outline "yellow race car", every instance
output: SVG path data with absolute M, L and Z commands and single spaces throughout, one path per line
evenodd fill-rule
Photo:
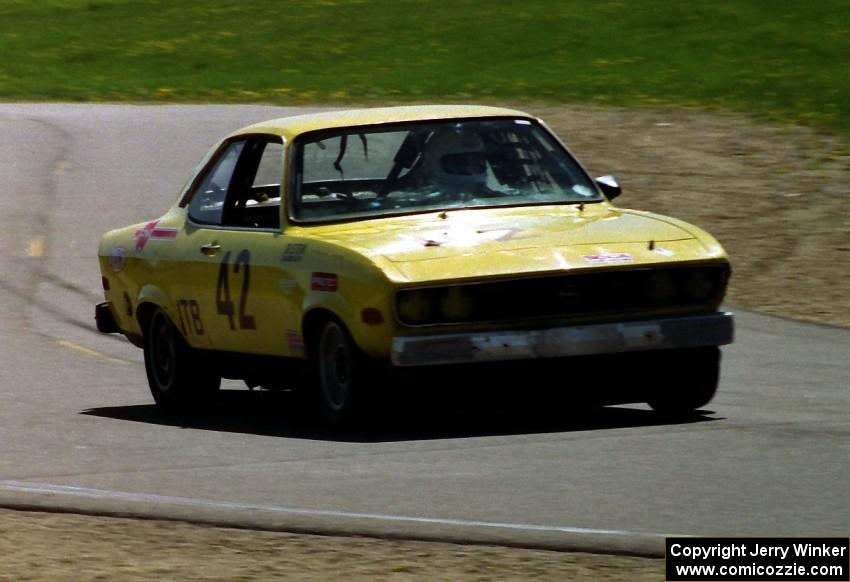
M 244 379 L 249 386 L 295 386 L 309 394 L 325 422 L 342 423 L 362 412 L 379 377 L 414 377 L 435 369 L 483 371 L 509 363 L 558 374 L 551 390 L 566 390 L 580 364 L 606 379 L 568 387 L 571 392 L 598 391 L 602 402 L 648 402 L 657 410 L 676 414 L 699 408 L 714 396 L 718 382 L 721 346 L 733 340 L 733 316 L 719 310 L 730 272 L 727 256 L 718 242 L 703 230 L 675 219 L 612 206 L 620 185 L 610 176 L 594 180 L 541 121 L 521 111 L 479 106 L 413 106 L 329 112 L 271 120 L 236 131 L 215 146 L 173 206 L 161 217 L 104 234 L 98 250 L 106 301 L 95 307 L 99 331 L 122 334 L 143 350 L 148 381 L 157 405 L 182 408 L 216 392 L 222 377 Z M 615 381 L 609 374 L 616 369 L 627 373 Z

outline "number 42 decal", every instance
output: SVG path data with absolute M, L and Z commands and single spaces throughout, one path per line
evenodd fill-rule
M 229 280 L 230 270 L 235 275 L 243 274 L 242 278 L 241 295 L 239 300 L 238 321 L 239 328 L 245 330 L 256 330 L 256 325 L 254 317 L 246 313 L 246 307 L 250 283 L 250 250 L 244 249 L 237 256 L 231 267 L 230 262 L 231 252 L 226 252 L 220 265 L 216 294 L 216 304 L 217 312 L 227 316 L 231 331 L 236 329 L 236 313 L 235 306 L 231 298 Z

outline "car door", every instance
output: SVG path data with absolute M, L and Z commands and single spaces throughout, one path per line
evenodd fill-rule
M 206 174 L 197 184 L 187 199 L 186 237 L 194 254 L 194 274 L 189 284 L 192 296 L 198 303 L 204 327 L 215 350 L 271 355 L 288 355 L 287 333 L 298 319 L 297 309 L 281 290 L 280 260 L 285 246 L 280 226 L 280 198 L 283 163 L 283 146 L 279 137 L 262 135 L 239 137 L 226 142 L 208 164 Z
M 151 272 L 158 274 L 158 282 L 166 295 L 165 303 L 172 321 L 192 348 L 213 349 L 211 329 L 215 314 L 214 305 L 208 299 L 206 289 L 211 271 L 210 264 L 215 253 L 208 249 L 214 235 L 209 230 L 221 226 L 225 198 L 234 169 L 245 145 L 241 140 L 221 145 L 194 178 L 179 206 L 182 225 L 168 216 L 148 224 L 137 235 L 137 253 L 142 249 L 149 263 Z M 153 245 L 159 240 L 152 235 L 158 230 L 170 235 L 167 244 Z

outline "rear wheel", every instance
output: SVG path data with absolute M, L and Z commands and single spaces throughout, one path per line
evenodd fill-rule
M 711 401 L 715 394 L 719 383 L 720 362 L 721 358 L 719 348 L 715 347 L 675 350 L 659 361 L 664 362 L 663 371 L 664 377 L 659 380 L 652 380 L 651 396 L 647 403 L 657 412 L 669 415 L 681 415 L 690 413 Z
M 209 366 L 204 366 L 196 351 L 189 346 L 175 328 L 165 312 L 158 307 L 151 316 L 145 332 L 144 352 L 145 366 L 150 390 L 157 405 L 163 409 L 172 410 L 184 409 L 197 404 L 205 397 L 209 397 L 220 388 L 220 376 L 209 370 Z

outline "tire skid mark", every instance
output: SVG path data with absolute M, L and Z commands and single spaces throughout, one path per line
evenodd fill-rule
M 99 294 L 93 292 L 89 289 L 81 287 L 60 277 L 48 272 L 43 272 L 41 281 L 50 283 L 61 289 L 71 292 L 91 302 L 95 303 L 103 300 Z
M 29 302 L 33 306 L 38 308 L 54 316 L 58 320 L 73 326 L 101 336 L 111 338 L 115 341 L 125 342 L 122 337 L 112 334 L 99 334 L 95 328 L 92 317 L 92 323 L 87 323 L 67 314 L 63 311 L 49 303 L 37 299 L 27 291 L 15 287 L 7 282 L 0 279 L 0 289 Z M 47 335 L 36 331 L 34 331 L 40 335 Z
M 61 180 L 71 167 L 69 157 L 73 149 L 73 136 L 70 131 L 55 123 L 36 116 L 11 115 L 5 117 L 13 122 L 28 123 L 44 129 L 52 147 L 44 151 L 47 155 L 42 163 L 29 171 L 35 172 L 39 166 L 44 169 L 34 175 L 30 183 L 32 190 L 28 195 L 28 199 L 35 202 L 26 206 L 28 225 L 24 244 L 20 251 L 26 258 L 21 269 L 17 270 L 12 276 L 0 278 L 0 291 L 4 291 L 21 300 L 23 304 L 48 314 L 57 321 L 91 333 L 97 333 L 93 321 L 87 321 L 65 311 L 62 307 L 39 297 L 38 289 L 43 285 L 50 285 L 73 294 L 93 304 L 99 300 L 98 294 L 65 280 L 51 272 L 49 267 L 54 203 L 58 194 Z M 33 311 L 24 309 L 20 314 L 26 331 L 58 340 L 62 339 L 36 330 L 32 323 Z M 123 338 L 109 336 L 114 341 L 123 341 Z
M 26 304 L 33 304 L 39 286 L 45 279 L 51 240 L 52 209 L 58 195 L 59 179 L 70 165 L 68 158 L 73 150 L 73 136 L 69 131 L 58 125 L 34 116 L 5 115 L 4 118 L 14 124 L 31 124 L 26 128 L 31 134 L 34 127 L 44 129 L 46 146 L 40 149 L 43 154 L 28 170 L 25 183 L 18 184 L 17 189 L 27 193 L 19 198 L 28 202 L 20 208 L 12 207 L 18 213 L 12 223 L 2 225 L 10 232 L 15 233 L 25 241 L 19 252 L 28 259 L 0 282 L 0 288 L 10 292 Z M 22 312 L 26 330 L 32 329 L 26 322 L 30 316 Z M 15 285 L 7 284 L 6 280 L 15 281 Z

